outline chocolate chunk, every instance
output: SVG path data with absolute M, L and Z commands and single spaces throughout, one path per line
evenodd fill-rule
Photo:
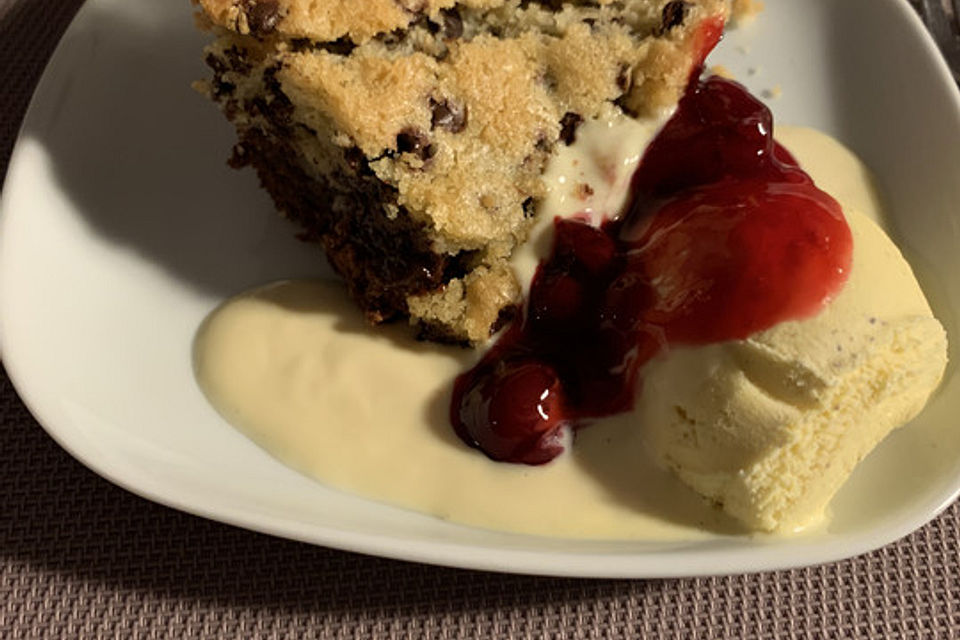
M 463 34 L 464 30 L 463 26 L 463 22 L 458 10 L 455 8 L 441 10 L 441 14 L 443 21 L 444 36 L 449 39 L 453 39 L 460 38 Z
M 278 0 L 245 0 L 243 7 L 249 29 L 252 35 L 268 35 L 274 31 L 279 23 L 281 18 L 279 4 Z
M 397 149 L 402 153 L 411 153 L 419 156 L 421 160 L 427 161 L 435 155 L 435 148 L 430 144 L 429 139 L 424 133 L 416 129 L 408 128 L 401 131 L 397 136 Z
M 662 35 L 672 29 L 683 24 L 688 3 L 683 0 L 673 0 L 665 5 L 662 11 L 661 18 L 661 25 L 657 31 L 658 35 Z
M 575 142 L 576 138 L 576 130 L 583 121 L 583 117 L 577 113 L 571 112 L 567 112 L 560 121 L 561 126 L 560 139 L 568 146 Z
M 466 105 L 460 105 L 449 100 L 437 101 L 431 98 L 430 101 L 432 112 L 432 118 L 431 123 L 433 128 L 443 128 L 453 133 L 457 133 L 461 132 L 466 128 L 468 116 L 468 110 Z

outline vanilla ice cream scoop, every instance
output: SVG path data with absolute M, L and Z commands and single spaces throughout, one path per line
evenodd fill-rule
M 862 214 L 852 211 L 846 213 L 854 238 L 854 260 L 850 278 L 841 293 L 819 314 L 806 320 L 785 322 L 746 339 L 705 346 L 677 348 L 649 363 L 636 413 L 654 456 L 698 492 L 720 504 L 723 509 L 753 529 L 786 531 L 815 521 L 860 460 L 892 430 L 918 414 L 941 379 L 946 363 L 946 335 L 933 314 L 906 260 L 878 226 Z

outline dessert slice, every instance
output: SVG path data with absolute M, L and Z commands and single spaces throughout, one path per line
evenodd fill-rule
M 302 237 L 322 244 L 329 261 L 372 323 L 408 316 L 426 338 L 474 344 L 484 342 L 518 306 L 522 290 L 507 261 L 517 246 L 524 243 L 545 189 L 541 173 L 557 147 L 574 141 L 580 122 L 624 113 L 637 117 L 674 106 L 693 71 L 719 37 L 728 11 L 727 0 L 576 0 L 208 0 L 195 0 L 201 6 L 200 23 L 217 36 L 205 53 L 214 78 L 199 85 L 237 128 L 239 140 L 231 160 L 232 167 L 253 166 L 281 212 L 302 227 Z

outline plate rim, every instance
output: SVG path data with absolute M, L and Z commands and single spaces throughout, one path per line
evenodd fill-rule
M 14 214 L 8 199 L 0 197 L 0 354 L 12 386 L 38 424 L 62 448 L 83 465 L 107 481 L 142 498 L 194 515 L 261 533 L 357 553 L 442 566 L 507 573 L 564 577 L 615 578 L 663 578 L 727 575 L 788 569 L 827 563 L 867 553 L 910 534 L 940 515 L 960 494 L 960 472 L 952 479 L 950 491 L 924 512 L 923 518 L 902 521 L 865 534 L 844 536 L 844 540 L 829 542 L 817 536 L 799 545 L 805 552 L 800 562 L 783 552 L 783 544 L 772 544 L 741 549 L 687 550 L 683 564 L 670 554 L 654 553 L 535 551 L 469 543 L 399 538 L 395 535 L 348 531 L 323 523 L 304 524 L 277 518 L 263 520 L 254 513 L 228 505 L 204 505 L 164 493 L 143 477 L 133 479 L 120 475 L 106 462 L 70 438 L 56 426 L 58 419 L 35 393 L 35 389 L 21 362 L 26 357 L 8 337 L 6 317 L 9 243 L 8 224 Z M 24 133 L 37 111 L 39 99 L 54 81 L 58 69 L 63 63 L 63 41 L 76 24 L 97 1 L 84 2 L 70 24 L 44 68 L 17 133 L 0 194 L 6 193 L 23 163 Z M 885 0 L 900 13 L 899 19 L 920 37 L 943 82 L 955 87 L 951 73 L 930 35 L 906 0 Z M 960 114 L 960 91 L 951 92 L 954 111 Z M 538 537 L 513 534 L 533 541 Z

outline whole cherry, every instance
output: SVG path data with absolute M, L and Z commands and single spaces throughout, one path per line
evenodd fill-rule
M 453 420 L 461 437 L 484 452 L 493 460 L 540 464 L 549 461 L 562 451 L 562 428 L 566 425 L 564 393 L 560 379 L 555 370 L 548 364 L 532 359 L 496 363 L 486 373 L 470 379 L 471 387 L 464 390 L 459 407 L 453 406 Z

